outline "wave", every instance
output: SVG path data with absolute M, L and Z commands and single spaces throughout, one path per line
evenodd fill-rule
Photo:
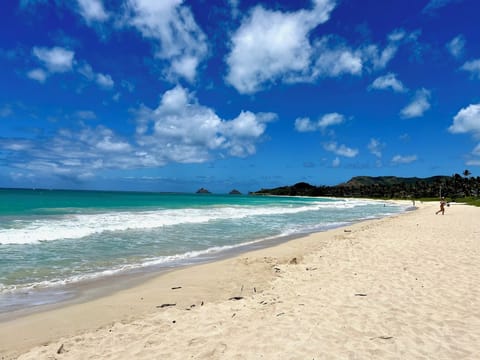
M 322 201 L 299 205 L 261 207 L 255 206 L 235 206 L 177 209 L 164 209 L 144 211 L 122 211 L 88 214 L 68 214 L 61 216 L 46 216 L 32 220 L 27 218 L 15 220 L 9 227 L 0 229 L 0 244 L 26 244 L 67 239 L 77 239 L 104 232 L 108 232 L 147 229 L 151 229 L 182 224 L 206 223 L 210 221 L 272 215 L 292 214 L 309 211 L 314 211 L 324 208 L 350 208 L 363 205 L 359 201 L 352 202 L 340 201 L 328 202 Z
M 296 236 L 346 225 L 348 222 L 333 222 L 331 223 L 308 228 L 292 228 L 280 234 L 263 238 L 231 245 L 214 246 L 201 250 L 192 251 L 171 255 L 144 259 L 140 262 L 136 263 L 119 265 L 111 268 L 99 271 L 86 272 L 78 275 L 74 275 L 61 279 L 58 278 L 22 284 L 8 285 L 0 283 L 0 294 L 10 294 L 27 293 L 34 290 L 38 290 L 54 288 L 86 281 L 92 281 L 103 278 L 141 269 L 160 267 L 163 268 L 170 268 L 185 265 L 190 265 L 204 261 L 212 260 L 219 257 L 222 253 L 252 246 L 266 242 L 294 236 Z

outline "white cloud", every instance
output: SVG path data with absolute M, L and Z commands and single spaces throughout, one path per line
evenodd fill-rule
M 404 156 L 400 155 L 397 155 L 393 157 L 391 161 L 395 164 L 408 164 L 413 162 L 417 160 L 417 156 L 415 155 Z
M 11 150 L 8 160 L 12 167 L 49 176 L 53 175 L 75 179 L 84 179 L 92 176 L 94 172 L 101 169 L 130 168 L 138 167 L 142 165 L 140 160 L 132 154 L 132 147 L 128 142 L 117 135 L 111 130 L 103 126 L 92 128 L 83 126 L 79 129 L 61 129 L 52 137 L 33 140 L 20 140 L 13 142 L 0 142 L 0 148 Z
M 324 149 L 337 155 L 351 158 L 357 156 L 359 151 L 357 150 L 359 149 L 353 149 L 348 147 L 344 145 L 343 144 L 339 146 L 336 142 L 330 142 L 325 144 L 324 145 Z
M 387 45 L 382 49 L 376 45 L 362 45 L 356 50 L 337 37 L 327 35 L 322 38 L 310 39 L 312 31 L 320 25 L 328 20 L 336 4 L 333 0 L 315 1 L 313 9 L 304 9 L 294 12 L 285 12 L 269 10 L 257 5 L 244 20 L 241 25 L 233 34 L 231 40 L 231 50 L 225 59 L 228 66 L 226 81 L 241 93 L 251 94 L 261 90 L 271 84 L 279 82 L 291 83 L 312 82 L 325 77 L 337 77 L 345 75 L 361 75 L 365 69 L 373 71 L 385 68 L 390 61 L 395 55 L 401 42 L 406 37 L 405 30 L 396 30 L 389 35 Z
M 135 27 L 145 38 L 155 40 L 157 48 L 156 57 L 162 60 L 169 62 L 170 67 L 166 75 L 169 77 L 182 77 L 192 82 L 196 75 L 197 68 L 201 61 L 206 57 L 208 49 L 206 37 L 200 28 L 196 23 L 191 10 L 187 7 L 182 5 L 183 0 L 164 0 L 160 1 L 140 0 L 128 0 L 126 6 L 129 12 L 127 15 L 127 21 L 129 25 Z
M 137 112 L 137 129 L 132 138 L 126 138 L 104 126 L 88 127 L 82 120 L 78 129 L 59 129 L 55 135 L 31 140 L 22 140 L 0 139 L 0 150 L 7 154 L 6 160 L 10 166 L 25 171 L 33 171 L 42 175 L 67 177 L 73 179 L 84 179 L 103 169 L 128 169 L 158 167 L 172 162 L 187 163 L 201 163 L 218 156 L 246 157 L 255 153 L 258 145 L 263 140 L 268 123 L 276 118 L 275 114 L 243 111 L 232 120 L 223 120 L 210 108 L 200 105 L 194 95 L 182 87 L 179 86 L 163 94 L 159 105 L 156 109 L 140 108 Z M 95 114 L 88 111 L 74 113 L 75 118 L 86 120 L 94 118 Z
M 226 59 L 229 69 L 226 80 L 241 93 L 253 93 L 259 90 L 263 84 L 280 80 L 285 77 L 301 75 L 309 69 L 312 50 L 308 37 L 309 32 L 329 19 L 330 14 L 334 7 L 334 1 L 316 1 L 314 8 L 310 11 L 304 10 L 295 12 L 285 13 L 265 9 L 261 6 L 256 6 L 233 35 L 231 39 L 232 48 Z
M 100 86 L 104 88 L 109 89 L 113 88 L 114 84 L 114 82 L 111 76 L 110 75 L 106 75 L 99 73 L 97 74 L 96 75 L 96 83 Z
M 396 78 L 396 74 L 391 73 L 387 73 L 389 74 L 376 78 L 374 81 L 371 85 L 370 88 L 382 90 L 389 89 L 393 90 L 395 92 L 403 92 L 407 91 L 407 90 L 401 81 Z
M 122 141 L 114 140 L 112 135 L 106 135 L 96 144 L 96 148 L 102 151 L 108 152 L 112 152 L 121 153 L 131 151 L 132 148 L 128 142 Z
M 308 118 L 297 118 L 295 121 L 295 130 L 299 132 L 312 132 L 317 130 L 317 125 Z
M 465 43 L 465 39 L 462 35 L 458 35 L 449 42 L 446 45 L 447 50 L 449 51 L 452 56 L 456 58 L 460 58 L 463 55 L 464 51 Z
M 34 47 L 32 51 L 35 57 L 37 57 L 43 64 L 51 73 L 58 73 L 67 72 L 72 70 L 74 56 L 74 52 L 61 47 L 46 48 L 44 47 Z
M 452 133 L 466 133 L 471 132 L 476 136 L 480 136 L 480 103 L 478 104 L 472 104 L 466 107 L 461 109 L 455 116 L 453 120 L 453 124 L 447 130 Z
M 241 112 L 234 120 L 223 120 L 217 116 L 213 110 L 199 104 L 194 96 L 181 86 L 177 86 L 173 89 L 165 92 L 158 107 L 154 110 L 143 108 L 139 113 L 137 127 L 138 141 L 143 147 L 147 146 L 151 149 L 151 153 L 161 162 L 203 162 L 209 160 L 211 151 L 225 151 L 231 156 L 244 157 L 256 152 L 256 143 L 260 140 L 266 129 L 266 123 L 276 118 L 273 114 L 254 114 L 247 111 Z
M 111 76 L 107 74 L 98 73 L 94 72 L 93 68 L 88 64 L 84 63 L 76 69 L 78 72 L 90 81 L 94 82 L 101 87 L 105 89 L 112 89 L 114 86 L 114 82 Z
M 308 118 L 297 118 L 295 121 L 295 127 L 296 131 L 301 132 L 310 132 L 315 131 L 319 129 L 323 131 L 328 127 L 335 125 L 342 124 L 345 120 L 344 115 L 337 113 L 329 113 L 322 116 L 317 122 L 313 122 Z
M 380 50 L 378 46 L 372 44 L 365 46 L 361 48 L 362 57 L 365 63 L 369 63 L 372 70 L 381 70 L 385 68 L 392 59 L 393 59 L 397 52 L 402 40 L 404 40 L 408 36 L 403 29 L 397 29 L 388 35 L 388 42 L 384 49 Z
M 412 101 L 406 107 L 402 109 L 401 114 L 402 118 L 408 118 L 421 117 L 431 106 L 429 101 L 431 96 L 430 91 L 423 88 L 418 90 L 415 95 Z
M 330 46 L 328 38 L 325 38 L 315 44 L 315 53 L 317 57 L 313 66 L 313 78 L 327 76 L 332 77 L 336 77 L 344 74 L 359 75 L 362 73 L 363 64 L 362 60 L 361 53 L 353 50 L 344 45 Z
M 371 138 L 369 143 L 367 147 L 372 154 L 379 158 L 383 157 L 382 156 L 382 149 L 383 149 L 385 145 L 383 144 L 378 140 L 374 138 Z
M 337 125 L 342 123 L 346 120 L 345 119 L 343 115 L 338 113 L 330 113 L 322 116 L 322 117 L 318 122 L 318 127 L 322 129 L 324 129 L 328 127 L 333 125 Z
M 470 72 L 473 77 L 478 77 L 476 78 L 480 79 L 480 59 L 476 59 L 476 60 L 469 61 L 464 64 L 461 68 L 461 70 L 467 71 Z
M 27 77 L 28 77 L 41 83 L 44 83 L 46 80 L 48 76 L 48 74 L 42 69 L 38 68 L 32 70 L 27 73 Z
M 80 13 L 87 23 L 94 22 L 94 21 L 101 22 L 106 21 L 109 17 L 109 16 L 105 9 L 101 0 L 77 0 L 79 8 Z
M 105 89 L 110 89 L 114 87 L 114 82 L 111 76 L 107 74 L 98 73 L 94 72 L 91 66 L 84 62 L 78 62 L 74 60 L 75 52 L 59 47 L 48 48 L 40 47 L 34 47 L 32 51 L 33 55 L 44 65 L 46 69 L 38 68 L 31 70 L 26 74 L 28 78 L 44 83 L 49 75 L 56 73 L 63 73 L 71 71 L 74 71 L 79 73 L 89 80 L 96 83 L 96 84 Z

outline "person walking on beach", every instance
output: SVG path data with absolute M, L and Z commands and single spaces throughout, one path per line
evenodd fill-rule
M 435 213 L 437 214 L 441 212 L 442 214 L 443 215 L 444 215 L 445 209 L 445 205 L 446 203 L 444 197 L 442 197 L 440 201 L 440 209 Z

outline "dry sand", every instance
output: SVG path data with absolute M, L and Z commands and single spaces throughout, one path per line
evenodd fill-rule
M 419 210 L 390 218 L 365 222 L 294 240 L 279 246 L 243 254 L 235 258 L 172 272 L 158 277 L 138 286 L 86 303 L 72 305 L 0 323 L 0 358 L 42 359 L 373 359 L 480 359 L 480 208 L 456 204 L 447 208 L 444 216 L 435 214 L 438 204 L 419 204 Z M 160 307 L 164 304 L 177 305 Z

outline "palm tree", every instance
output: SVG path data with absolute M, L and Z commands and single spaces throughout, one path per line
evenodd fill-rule
M 467 196 L 471 196 L 471 189 L 472 189 L 469 183 L 469 179 L 468 179 L 471 174 L 471 173 L 467 168 L 465 171 L 464 169 L 463 176 L 465 177 L 464 186 L 464 192 L 465 192 Z

